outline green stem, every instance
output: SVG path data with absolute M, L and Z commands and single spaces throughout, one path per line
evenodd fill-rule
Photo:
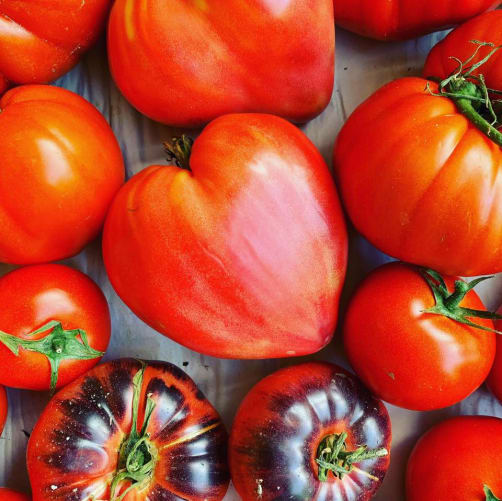
M 486 485 L 484 485 L 484 492 L 486 496 L 486 501 L 502 501 L 502 500 L 501 500 L 493 494 L 492 490 Z
M 164 148 L 167 155 L 168 161 L 174 161 L 178 167 L 190 171 L 190 159 L 193 143 L 193 139 L 184 134 L 180 137 L 175 137 L 171 139 L 171 141 L 164 143 Z

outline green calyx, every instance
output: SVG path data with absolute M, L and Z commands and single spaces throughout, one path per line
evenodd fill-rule
M 4 332 L 0 331 L 0 342 L 10 350 L 14 355 L 19 356 L 19 349 L 22 348 L 26 350 L 39 353 L 46 356 L 50 362 L 51 370 L 51 378 L 50 385 L 51 391 L 55 390 L 58 378 L 58 374 L 59 366 L 62 360 L 70 359 L 75 360 L 88 360 L 102 357 L 105 353 L 93 349 L 89 344 L 86 332 L 80 329 L 64 330 L 60 321 L 51 321 L 40 328 L 27 335 L 34 336 L 48 331 L 48 335 L 36 340 L 26 339 L 22 339 Z
M 491 140 L 502 147 L 502 133 L 498 130 L 502 125 L 502 116 L 501 111 L 502 99 L 495 99 L 493 95 L 502 95 L 502 90 L 492 89 L 487 87 L 484 76 L 480 74 L 474 75 L 475 71 L 482 66 L 497 52 L 502 48 L 491 43 L 472 40 L 471 42 L 477 46 L 472 56 L 463 62 L 457 58 L 451 57 L 459 63 L 457 69 L 448 77 L 439 83 L 439 93 L 433 94 L 428 83 L 426 88 L 431 94 L 451 98 L 461 113 L 465 116 L 481 131 Z M 488 47 L 492 49 L 486 56 L 475 64 L 471 64 L 483 47 Z
M 444 280 L 440 274 L 433 270 L 422 268 L 420 272 L 432 290 L 435 300 L 435 304 L 433 307 L 422 311 L 425 313 L 441 315 L 463 324 L 482 330 L 502 334 L 502 332 L 496 330 L 473 322 L 470 318 L 478 318 L 494 320 L 502 319 L 502 315 L 484 310 L 476 310 L 460 306 L 460 304 L 467 294 L 478 284 L 493 277 L 481 277 L 468 282 L 460 280 L 455 281 L 454 289 L 453 293 L 449 291 Z
M 340 434 L 334 434 L 326 436 L 321 442 L 318 448 L 316 462 L 319 466 L 318 475 L 319 481 L 326 482 L 330 471 L 336 478 L 341 479 L 346 475 L 352 472 L 354 465 L 366 460 L 383 457 L 388 455 L 388 450 L 384 448 L 370 450 L 365 446 L 361 446 L 352 451 L 348 451 L 346 442 L 348 435 L 344 432 Z
M 184 134 L 182 136 L 173 138 L 169 141 L 164 143 L 164 149 L 166 153 L 168 161 L 174 161 L 177 166 L 183 169 L 190 171 L 190 157 L 194 140 L 188 136 Z
M 133 379 L 132 425 L 130 434 L 125 438 L 120 447 L 119 453 L 117 470 L 111 484 L 111 489 L 110 497 L 111 501 L 120 501 L 133 489 L 140 489 L 149 484 L 152 478 L 157 460 L 157 450 L 150 440 L 147 431 L 152 414 L 155 407 L 155 403 L 151 397 L 147 396 L 143 425 L 138 433 L 138 417 L 140 398 L 145 369 L 144 365 L 136 374 Z M 117 488 L 121 482 L 130 482 L 130 484 L 123 492 L 118 495 L 116 494 Z
M 490 488 L 486 485 L 484 485 L 484 492 L 486 496 L 486 501 L 502 501 L 499 498 L 494 495 Z

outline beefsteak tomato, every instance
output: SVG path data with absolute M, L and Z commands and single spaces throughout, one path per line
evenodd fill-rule
M 498 501 L 502 496 L 502 419 L 484 416 L 462 416 L 450 419 L 434 427 L 419 440 L 410 457 L 407 469 L 406 484 L 406 501 Z
M 0 487 L 0 501 L 30 501 L 30 498 L 26 495 L 10 489 L 4 487 Z
M 487 380 L 487 384 L 489 388 L 492 392 L 500 401 L 502 404 L 502 336 L 497 336 L 497 344 L 495 360 L 491 371 L 489 375 Z M 502 321 L 495 321 L 495 328 L 500 331 L 502 331 Z M 499 308 L 498 313 L 502 315 L 502 308 Z
M 83 53 L 95 42 L 103 27 L 112 2 L 108 0 L 47 0 L 43 1 L 23 0 L 0 0 L 0 93 L 11 84 L 47 83 L 56 79 L 68 71 L 76 64 Z
M 66 385 L 98 363 L 109 343 L 111 330 L 110 315 L 106 299 L 96 284 L 83 273 L 62 265 L 50 264 L 25 267 L 11 272 L 0 279 L 0 367 L 9 369 L 0 371 L 0 383 L 10 387 L 37 390 L 45 390 Z
M 5 424 L 7 418 L 8 404 L 7 395 L 4 387 L 0 385 L 0 435 L 2 434 Z
M 182 169 L 172 165 L 149 167 L 132 178 L 115 198 L 106 221 L 103 237 L 103 254 L 107 271 L 114 288 L 130 308 L 149 325 L 180 343 L 202 353 L 225 358 L 270 358 L 309 354 L 319 350 L 332 339 L 337 316 L 339 297 L 345 274 L 347 253 L 346 229 L 333 180 L 320 154 L 305 135 L 289 122 L 271 115 L 238 114 L 221 117 L 207 126 L 195 143 L 189 160 L 190 143 L 186 137 L 174 143 Z
M 27 463 L 34 501 L 99 499 L 132 501 L 145 500 L 199 500 L 214 501 L 223 499 L 228 486 L 229 478 L 227 460 L 227 434 L 218 414 L 187 374 L 172 364 L 161 362 L 143 362 L 128 358 L 99 365 L 63 389 L 50 401 L 33 430 L 28 444 Z
M 30 85 L 11 89 L 0 100 L 0 157 L 2 161 L 0 172 L 0 262 L 16 264 L 32 264 L 62 259 L 77 253 L 98 234 L 112 199 L 124 181 L 124 168 L 120 148 L 111 129 L 101 114 L 88 102 L 74 93 L 60 88 L 40 85 Z
M 397 40 L 413 38 L 458 24 L 500 4 L 500 0 L 457 0 L 453 2 L 449 0 L 351 0 L 334 0 L 335 19 L 338 25 L 349 30 L 364 36 L 381 40 Z
M 167 2 L 163 0 L 116 0 L 111 13 L 108 34 L 108 48 L 111 71 L 119 88 L 132 105 L 149 117 L 164 123 L 186 127 L 198 126 L 224 114 L 239 112 L 264 112 L 282 116 L 296 122 L 304 122 L 318 115 L 329 103 L 333 89 L 334 71 L 334 25 L 332 0 L 215 0 L 200 0 L 189 2 Z
M 491 318 L 475 318 L 490 316 L 481 300 L 472 288 L 479 280 L 469 284 L 453 277 L 442 277 L 437 273 L 401 263 L 390 263 L 379 268 L 370 274 L 361 284 L 350 302 L 344 325 L 344 344 L 351 364 L 357 374 L 374 394 L 392 404 L 412 410 L 431 410 L 450 406 L 464 399 L 478 388 L 485 380 L 492 366 L 495 355 L 496 334 L 488 329 L 494 328 Z
M 230 437 L 230 465 L 233 482 L 243 501 L 261 500 L 265 501 L 293 499 L 298 501 L 320 499 L 335 501 L 369 500 L 380 486 L 390 462 L 391 424 L 388 414 L 382 402 L 372 397 L 356 378 L 334 364 L 312 362 L 281 370 L 262 380 L 246 396 L 237 413 Z

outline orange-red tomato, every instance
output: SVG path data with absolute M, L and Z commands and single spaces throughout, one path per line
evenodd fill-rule
M 111 70 L 115 80 L 124 95 L 138 110 L 157 121 L 180 126 L 198 126 L 224 114 L 236 112 L 264 112 L 279 115 L 296 122 L 304 122 L 319 114 L 329 103 L 333 88 L 334 66 L 333 0 L 198 0 L 189 2 L 157 0 L 116 0 L 111 13 L 108 34 L 108 45 Z
M 339 134 L 334 153 L 335 168 L 345 206 L 356 228 L 377 247 L 388 254 L 407 262 L 423 265 L 446 274 L 465 276 L 488 274 L 502 271 L 502 149 L 460 112 L 454 102 L 448 98 L 431 95 L 439 90 L 436 84 L 420 78 L 402 78 L 385 85 L 356 109 Z M 429 83 L 431 93 L 425 89 Z
M 77 333 L 65 336 L 54 327 L 35 335 L 29 334 L 53 322 L 60 322 L 63 330 L 69 331 L 77 329 L 82 330 L 90 347 L 99 352 L 106 351 L 110 339 L 111 329 L 110 315 L 106 299 L 96 284 L 83 273 L 63 265 L 50 264 L 24 267 L 11 272 L 0 278 L 0 365 L 0 383 L 10 387 L 38 390 L 49 389 L 51 381 L 51 366 L 47 356 L 34 350 L 33 340 L 41 339 L 53 334 L 45 348 L 51 356 L 69 356 L 60 360 L 57 383 L 58 388 L 64 386 L 97 364 L 101 358 L 99 354 L 85 348 L 81 334 Z M 9 347 L 16 346 L 16 339 L 31 340 L 29 346 L 18 346 L 19 352 L 17 357 Z M 72 356 L 80 356 L 88 352 L 88 358 L 79 359 Z
M 338 25 L 364 36 L 381 40 L 396 40 L 412 38 L 445 28 L 462 22 L 499 4 L 500 0 L 431 0 L 334 0 L 335 18 Z
M 4 387 L 0 385 L 0 435 L 2 434 L 4 426 L 6 421 L 8 408 L 8 404 L 6 392 Z
M 360 378 L 376 396 L 392 404 L 414 410 L 429 410 L 447 407 L 464 399 L 478 388 L 485 380 L 493 364 L 496 346 L 495 333 L 469 326 L 441 315 L 423 312 L 436 304 L 433 292 L 429 284 L 416 267 L 400 263 L 390 263 L 379 268 L 370 274 L 362 283 L 351 300 L 344 323 L 344 342 L 349 361 Z M 471 289 L 460 303 L 460 307 L 487 312 L 485 307 L 476 293 Z M 468 318 L 478 325 L 493 329 L 493 323 L 491 319 Z M 454 277 L 444 277 L 449 294 L 455 291 Z
M 124 167 L 120 149 L 111 129 L 101 114 L 88 102 L 74 93 L 60 88 L 40 85 L 29 85 L 15 88 L 6 93 L 0 101 L 0 157 L 3 165 L 0 171 L 0 262 L 19 264 L 41 263 L 65 258 L 77 253 L 98 234 L 112 199 L 124 181 Z
M 412 453 L 408 463 L 406 481 L 406 501 L 494 501 L 483 492 L 485 484 L 497 498 L 502 498 L 502 419 L 484 416 L 462 416 L 447 420 L 434 427 L 419 440 Z
M 4 487 L 0 487 L 0 501 L 31 501 L 31 498 L 24 494 L 18 492 Z
M 491 371 L 489 377 L 488 375 L 487 384 L 488 386 L 493 393 L 500 401 L 502 404 L 502 335 L 497 335 L 497 344 L 495 360 Z M 502 321 L 499 320 L 495 322 L 495 327 L 498 331 L 502 331 Z M 499 308 L 498 313 L 502 315 L 502 308 Z
M 132 178 L 115 198 L 106 221 L 103 237 L 104 262 L 112 284 L 120 296 L 136 314 L 154 328 L 191 349 L 214 356 L 233 358 L 266 358 L 302 355 L 318 351 L 331 340 L 336 322 L 339 297 L 345 274 L 347 247 L 346 228 L 332 177 L 320 154 L 306 136 L 289 122 L 271 115 L 235 114 L 218 118 L 206 127 L 194 144 L 188 171 L 172 165 L 149 167 Z
M 11 84 L 47 83 L 56 79 L 71 69 L 78 61 L 81 56 L 95 41 L 103 28 L 112 0 L 46 0 L 42 1 L 24 0 L 0 0 L 0 93 Z

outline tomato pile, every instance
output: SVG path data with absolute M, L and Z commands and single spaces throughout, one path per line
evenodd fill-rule
M 363 0 L 199 0 L 187 1 L 143 0 L 0 0 L 0 262 L 11 266 L 0 279 L 0 435 L 9 433 L 16 419 L 8 414 L 8 388 L 47 392 L 47 405 L 28 434 L 26 463 L 32 496 L 0 486 L 0 501 L 174 501 L 223 500 L 231 482 L 243 501 L 368 501 L 377 495 L 394 460 L 389 404 L 411 411 L 433 411 L 460 403 L 485 383 L 493 394 L 493 406 L 502 401 L 502 310 L 489 312 L 474 288 L 502 270 L 502 11 L 495 0 Z M 494 416 L 457 416 L 432 427 L 415 445 L 405 471 L 406 501 L 500 501 L 502 497 L 502 419 Z M 360 35 L 384 41 L 408 39 L 460 24 L 430 51 L 421 76 L 404 76 L 378 89 L 353 111 L 334 140 L 332 173 L 318 149 L 298 126 L 320 115 L 329 105 L 334 87 L 335 23 Z M 87 274 L 59 262 L 78 254 L 99 237 L 103 260 L 89 274 L 106 274 L 115 292 L 136 316 L 169 339 L 199 354 L 235 360 L 233 372 L 239 379 L 239 360 L 291 359 L 285 367 L 249 387 L 232 422 L 226 423 L 187 372 L 166 360 L 114 359 L 108 348 L 112 339 L 138 355 L 144 351 L 128 343 L 129 333 L 113 324 L 119 314 L 108 306 L 112 288 L 101 289 Z M 106 29 L 110 75 L 127 101 L 149 119 L 186 130 L 163 140 L 167 164 L 146 166 L 127 181 L 122 149 L 130 147 L 88 100 L 49 83 L 70 70 Z M 349 225 L 394 260 L 370 272 L 347 301 L 340 301 L 349 265 Z M 349 370 L 317 357 L 296 364 L 294 358 L 314 355 L 330 344 L 338 327 Z M 198 374 L 206 388 L 219 384 L 209 371 Z M 186 128 L 204 126 L 200 134 Z

